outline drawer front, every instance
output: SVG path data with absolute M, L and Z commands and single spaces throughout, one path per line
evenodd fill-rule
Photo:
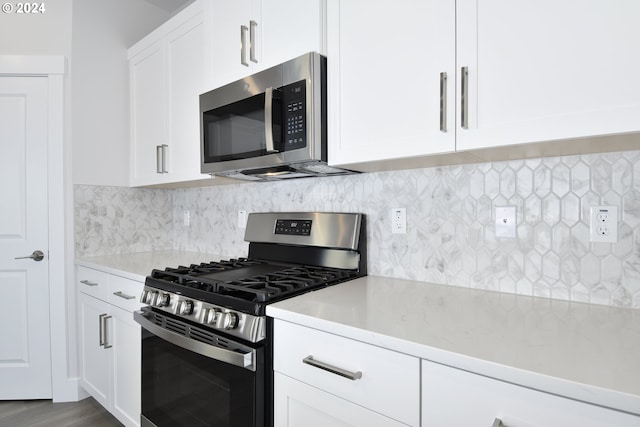
M 80 266 L 78 266 L 76 272 L 76 279 L 78 290 L 83 293 L 90 295 L 106 302 L 108 293 L 108 288 L 109 274 L 101 271 Z
M 143 283 L 129 279 L 114 275 L 109 276 L 109 284 L 108 301 L 112 304 L 125 310 L 132 312 L 138 309 L 143 305 L 140 302 L 140 298 L 143 288 Z
M 409 425 L 420 425 L 420 362 L 417 358 L 324 332 L 278 320 L 274 320 L 274 370 L 349 401 Z M 344 375 L 353 375 L 358 379 L 351 379 L 336 373 L 342 370 Z
M 499 425 L 511 427 L 565 427 L 569 426 L 592 427 L 625 427 L 640 426 L 640 417 L 546 393 L 427 361 L 422 361 L 423 382 L 422 387 L 422 426 L 439 426 L 462 427 L 470 426 L 489 427 Z

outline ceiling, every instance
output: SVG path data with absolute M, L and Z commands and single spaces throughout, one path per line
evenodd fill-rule
M 187 5 L 193 2 L 193 0 L 145 0 L 146 2 L 155 6 L 167 12 L 172 15 L 176 13 Z

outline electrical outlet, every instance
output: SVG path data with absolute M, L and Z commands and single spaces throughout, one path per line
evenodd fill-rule
M 406 234 L 406 208 L 393 208 L 391 212 L 391 216 L 392 234 Z
M 183 210 L 183 226 L 188 227 L 190 226 L 190 212 L 189 210 L 185 210 L 184 212 Z
M 616 243 L 617 241 L 618 216 L 617 211 L 617 206 L 592 206 L 590 210 L 590 241 L 595 242 Z
M 241 229 L 245 229 L 248 217 L 247 212 L 246 210 L 239 210 L 238 213 L 238 228 Z
M 516 206 L 504 206 L 495 208 L 495 237 L 516 238 Z

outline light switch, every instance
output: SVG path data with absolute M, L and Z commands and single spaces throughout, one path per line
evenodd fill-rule
M 495 207 L 495 237 L 512 238 L 516 238 L 516 206 Z

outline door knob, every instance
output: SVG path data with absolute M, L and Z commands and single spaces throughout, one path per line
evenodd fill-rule
M 32 259 L 35 261 L 40 261 L 44 259 L 44 254 L 43 252 L 39 250 L 35 250 L 31 255 L 27 256 L 20 257 L 16 257 L 13 259 Z

